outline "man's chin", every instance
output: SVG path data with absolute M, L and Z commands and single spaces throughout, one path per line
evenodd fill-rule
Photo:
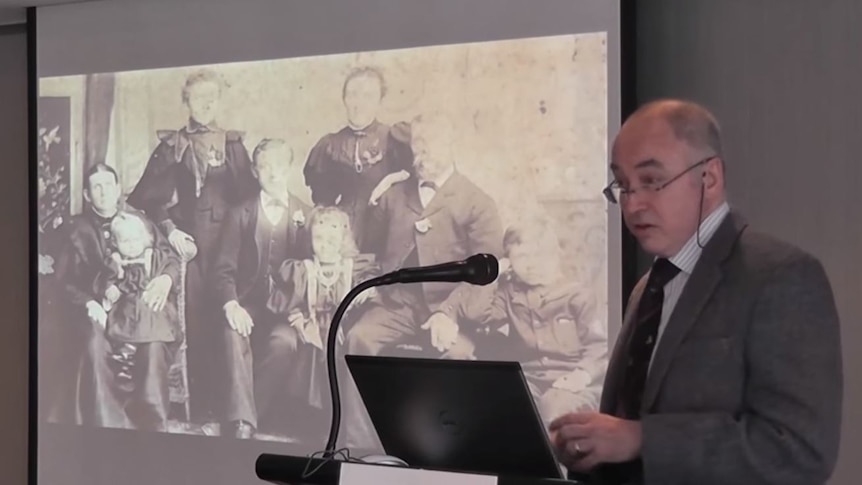
M 288 188 L 287 184 L 269 183 L 264 183 L 259 180 L 260 188 L 269 195 L 274 197 L 278 197 L 288 193 Z
M 639 237 L 638 236 L 638 241 L 643 250 L 651 255 L 660 256 L 664 254 L 668 245 L 658 237 L 654 235 L 644 235 Z
M 118 205 L 113 206 L 92 204 L 92 207 L 95 212 L 106 217 L 112 216 L 114 214 L 118 211 Z

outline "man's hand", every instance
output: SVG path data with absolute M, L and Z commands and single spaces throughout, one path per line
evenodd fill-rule
M 94 323 L 99 325 L 103 330 L 106 329 L 107 314 L 102 306 L 98 302 L 91 300 L 86 303 L 86 307 L 88 318 Z
M 249 313 L 235 300 L 233 300 L 226 304 L 224 308 L 225 313 L 229 326 L 240 335 L 244 337 L 250 336 L 254 325 L 254 323 Z
M 170 276 L 166 275 L 160 275 L 149 282 L 142 295 L 142 302 L 156 312 L 161 311 L 164 307 L 168 297 L 172 284 L 172 280 Z
M 641 424 L 637 421 L 630 421 L 599 413 L 571 413 L 554 420 L 550 425 L 551 438 L 561 462 L 571 470 L 578 472 L 587 472 L 597 465 L 604 463 L 619 463 L 631 461 L 640 456 L 642 443 Z
M 459 328 L 458 324 L 445 314 L 437 312 L 431 315 L 427 321 L 420 328 L 424 330 L 430 330 L 431 336 L 431 343 L 439 352 L 445 352 L 451 348 L 456 342 L 458 338 Z
M 361 293 L 355 298 L 351 307 L 356 306 L 362 305 L 366 302 L 375 298 L 377 294 L 376 288 L 369 288 Z
M 105 299 L 112 304 L 117 302 L 121 295 L 119 290 L 116 285 L 112 285 L 106 289 L 105 294 Z
M 112 285 L 106 289 L 106 290 L 101 304 L 105 312 L 110 312 L 114 304 L 118 301 L 121 296 L 120 291 L 116 285 Z
M 193 238 L 188 234 L 178 229 L 173 229 L 168 236 L 168 240 L 171 245 L 184 261 L 190 261 L 197 253 L 197 247 Z

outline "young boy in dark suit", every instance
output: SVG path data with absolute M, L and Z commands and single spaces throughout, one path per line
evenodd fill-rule
M 226 320 L 228 383 L 225 418 L 236 438 L 251 438 L 257 429 L 259 418 L 265 416 L 290 373 L 298 342 L 298 331 L 285 319 L 281 319 L 266 307 L 273 288 L 274 280 L 284 260 L 306 258 L 311 251 L 305 225 L 311 208 L 288 191 L 288 174 L 293 162 L 293 151 L 283 140 L 264 139 L 253 151 L 253 170 L 262 188 L 257 195 L 229 211 L 223 226 L 214 263 L 213 288 L 216 301 Z

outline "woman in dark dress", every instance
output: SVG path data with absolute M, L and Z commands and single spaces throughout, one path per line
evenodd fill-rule
M 130 205 L 145 212 L 164 232 L 173 248 L 188 262 L 185 284 L 185 308 L 190 407 L 193 421 L 207 425 L 215 422 L 218 411 L 214 406 L 219 396 L 218 382 L 223 344 L 219 313 L 206 307 L 206 284 L 219 231 L 228 209 L 256 192 L 257 184 L 251 170 L 251 163 L 240 132 L 223 129 L 215 122 L 224 84 L 216 73 L 206 70 L 196 72 L 188 77 L 182 91 L 182 98 L 189 111 L 188 125 L 176 130 L 158 131 L 159 143 L 151 156 L 140 180 L 128 199 Z M 204 432 L 212 431 L 213 426 L 204 426 Z
M 348 124 L 340 130 L 323 136 L 310 152 L 304 170 L 305 182 L 311 190 L 313 204 L 320 206 L 337 206 L 349 215 L 356 243 L 362 252 L 374 252 L 374 248 L 369 248 L 366 236 L 372 229 L 366 225 L 366 212 L 373 195 L 381 194 L 388 186 L 406 179 L 412 169 L 412 157 L 409 147 L 409 128 L 406 123 L 399 123 L 391 127 L 377 120 L 380 104 L 386 93 L 386 84 L 380 71 L 370 67 L 362 67 L 349 72 L 343 86 L 342 97 L 346 110 Z

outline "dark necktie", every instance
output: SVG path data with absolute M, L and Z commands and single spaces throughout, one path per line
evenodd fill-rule
M 421 189 L 422 188 L 428 188 L 435 191 L 437 190 L 437 185 L 435 182 L 429 181 L 423 181 L 419 183 Z
M 657 339 L 661 319 L 664 296 L 664 286 L 669 282 L 679 273 L 680 269 L 666 259 L 662 258 L 655 261 L 638 305 L 635 321 L 636 324 L 628 348 L 628 359 L 623 381 L 623 387 L 621 395 L 621 402 L 624 418 L 631 419 L 639 419 L 647 375 Z

